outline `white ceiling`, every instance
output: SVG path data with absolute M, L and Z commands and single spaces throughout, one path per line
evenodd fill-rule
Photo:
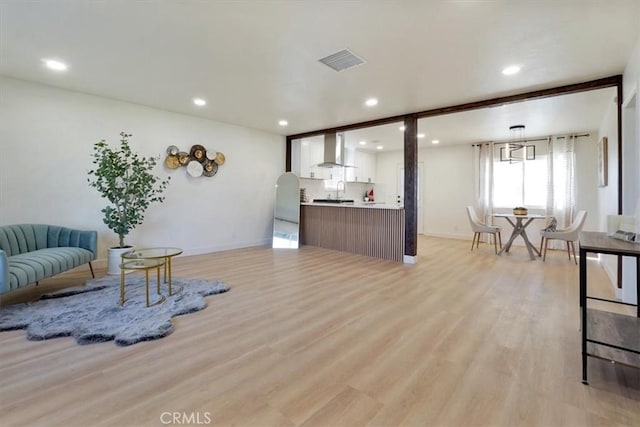
M 184 1 L 0 0 L 0 71 L 3 75 L 282 134 L 293 134 L 599 78 L 622 73 L 638 37 L 640 0 L 550 0 L 442 1 L 438 0 L 352 1 Z M 319 63 L 318 59 L 347 47 L 365 60 L 366 64 L 338 73 Z M 69 63 L 69 71 L 56 74 L 42 67 L 42 58 L 58 58 Z M 502 68 L 513 63 L 523 66 L 521 73 L 507 78 L 501 74 Z M 197 96 L 209 101 L 204 108 L 195 107 L 190 100 Z M 380 103 L 374 108 L 364 107 L 364 100 L 374 95 Z M 281 118 L 290 121 L 285 129 L 276 124 Z M 465 120 L 476 120 L 471 112 Z

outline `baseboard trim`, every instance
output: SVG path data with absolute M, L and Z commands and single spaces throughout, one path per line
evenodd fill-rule
M 473 240 L 473 234 L 460 234 L 448 233 L 428 232 L 424 232 L 423 235 L 431 237 L 443 238 L 461 240 L 467 240 L 465 241 Z M 493 237 L 490 235 L 482 232 L 480 242 L 483 243 L 488 243 L 493 244 Z M 512 246 L 520 246 L 524 247 L 524 243 L 520 237 L 513 242 Z M 505 236 L 503 229 L 502 238 L 503 244 L 508 241 L 509 235 Z M 534 246 L 538 247 L 533 241 Z
M 462 240 L 469 240 L 470 235 L 466 234 L 441 233 L 437 232 L 426 232 L 422 235 L 433 237 L 444 238 Z
M 198 248 L 185 249 L 182 255 L 189 256 L 198 255 L 216 252 L 259 246 L 271 245 L 272 239 L 270 238 L 263 239 L 249 242 L 239 242 L 231 244 L 211 246 L 210 247 Z
M 416 257 L 417 256 L 403 255 L 403 263 L 408 264 L 415 264 L 417 260 Z
M 183 249 L 181 256 L 192 256 L 237 249 L 259 246 L 271 245 L 271 238 L 265 238 L 259 240 L 247 242 L 238 242 L 230 244 L 224 244 L 207 247 Z M 92 265 L 97 268 L 107 268 L 107 258 L 105 257 L 92 261 Z

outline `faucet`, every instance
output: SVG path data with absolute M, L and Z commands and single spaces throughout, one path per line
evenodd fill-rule
M 340 183 L 342 183 L 343 191 L 343 195 L 346 190 L 344 181 L 341 180 L 337 182 L 336 187 L 336 199 L 339 199 L 339 197 Z

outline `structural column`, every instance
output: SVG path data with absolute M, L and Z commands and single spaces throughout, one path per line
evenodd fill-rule
M 404 124 L 405 128 L 404 137 L 404 197 L 405 219 L 405 242 L 404 257 L 405 262 L 414 263 L 417 252 L 417 234 L 418 212 L 417 194 L 418 172 L 418 164 L 417 125 L 417 116 L 413 114 L 404 116 Z

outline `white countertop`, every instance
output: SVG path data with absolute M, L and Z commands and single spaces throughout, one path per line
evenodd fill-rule
M 381 203 L 362 202 L 346 203 L 323 203 L 301 202 L 301 205 L 310 206 L 327 206 L 341 208 L 356 208 L 379 209 L 387 209 L 400 210 L 405 208 L 401 204 L 400 206 L 396 205 Z

